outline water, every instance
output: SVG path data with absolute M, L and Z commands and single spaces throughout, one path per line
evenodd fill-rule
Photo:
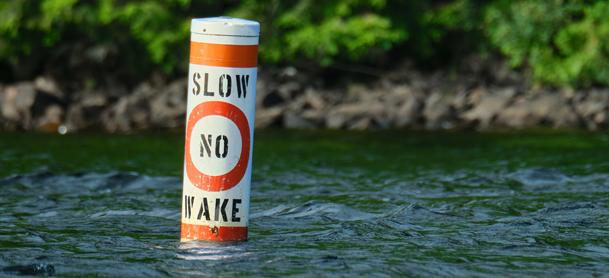
M 609 250 L 609 135 L 600 133 L 565 133 L 546 131 L 504 134 L 450 133 L 311 131 L 269 130 L 255 134 L 252 194 L 249 241 L 244 243 L 179 242 L 183 133 L 158 133 L 130 135 L 71 134 L 59 135 L 8 133 L 0 135 L 0 276 L 51 275 L 66 277 L 111 277 L 266 276 L 324 277 L 345 276 L 384 277 L 402 276 L 423 277 L 531 277 L 548 276 L 607 277 Z

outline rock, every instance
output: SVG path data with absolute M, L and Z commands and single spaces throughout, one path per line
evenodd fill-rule
M 484 96 L 488 94 L 488 89 L 482 86 L 478 86 L 470 90 L 460 89 L 461 93 L 457 94 L 453 99 L 451 105 L 455 110 L 457 114 L 459 114 L 471 109 L 473 107 L 477 106 L 481 101 Z
M 609 126 L 609 118 L 606 111 L 609 109 L 609 89 L 599 90 L 595 89 L 586 93 L 582 92 L 576 94 L 573 99 L 573 105 L 576 112 L 583 121 L 588 129 L 595 130 L 600 126 Z
M 84 115 L 83 108 L 80 104 L 71 104 L 66 112 L 65 125 L 68 131 L 74 131 L 80 129 L 86 128 L 90 123 L 87 122 Z
M 530 100 L 523 97 L 518 97 L 512 105 L 508 107 L 498 114 L 496 122 L 501 125 L 513 128 L 523 128 L 536 126 L 545 122 L 555 128 L 564 127 L 576 127 L 579 123 L 578 116 L 569 105 L 567 100 L 563 94 L 555 93 L 543 94 L 536 98 Z
M 426 120 L 425 124 L 425 128 L 429 130 L 435 130 L 441 128 L 448 129 L 454 127 L 454 116 L 451 109 L 450 105 L 445 99 L 443 95 L 437 92 L 433 92 L 427 99 L 424 106 L 422 114 Z
M 31 82 L 22 82 L 14 85 L 5 87 L 3 91 L 3 98 L 1 110 L 2 117 L 13 124 L 8 123 L 8 125 L 15 127 L 19 125 L 27 130 L 31 125 L 31 120 L 32 116 L 31 111 L 31 107 L 34 103 L 36 96 L 36 92 L 34 84 Z
M 187 103 L 187 79 L 180 79 L 171 83 L 166 87 L 162 89 L 160 93 L 151 100 L 150 105 L 150 122 L 156 126 L 167 127 L 185 126 Z
M 302 117 L 296 113 L 291 111 L 289 111 L 284 114 L 283 121 L 283 123 L 284 127 L 288 128 L 299 129 L 312 129 L 316 128 L 316 125 Z
M 421 115 L 421 111 L 423 104 L 423 100 L 424 96 L 420 93 L 413 92 L 409 86 L 401 85 L 393 87 L 389 96 L 384 99 L 386 107 L 391 108 L 393 111 L 391 116 L 393 119 L 393 125 L 398 128 L 402 128 L 416 125 Z
M 103 126 L 107 131 L 112 133 L 119 132 L 127 132 L 131 131 L 130 119 L 127 114 L 127 110 L 129 102 L 127 97 L 123 95 L 118 101 L 103 112 L 101 116 Z
M 512 87 L 490 91 L 485 90 L 478 103 L 472 109 L 467 111 L 461 115 L 461 118 L 467 122 L 472 122 L 476 121 L 479 122 L 479 127 L 484 128 L 489 126 L 496 115 L 508 105 L 516 93 L 516 89 Z
M 382 103 L 378 101 L 370 101 L 368 102 L 346 103 L 338 105 L 330 109 L 327 115 L 325 123 L 327 128 L 336 129 L 346 126 L 350 126 L 364 117 L 369 116 L 367 117 L 377 118 L 382 120 L 386 118 L 386 110 Z
M 418 119 L 421 115 L 421 109 L 423 104 L 417 98 L 411 97 L 406 100 L 403 104 L 396 109 L 394 116 L 394 126 L 398 128 L 402 128 L 417 125 Z
M 58 99 L 63 99 L 65 98 L 65 94 L 60 90 L 56 82 L 53 78 L 49 77 L 39 76 L 34 80 L 35 88 L 35 89 L 39 91 L 50 95 Z
M 349 125 L 348 129 L 357 130 L 366 130 L 370 128 L 371 126 L 372 120 L 370 117 L 366 117 L 354 122 L 350 125 Z
M 273 91 L 269 93 L 263 98 L 261 105 L 261 107 L 266 108 L 272 107 L 285 103 L 286 100 L 276 91 Z
M 256 128 L 263 128 L 268 127 L 279 121 L 284 110 L 284 107 L 280 106 L 278 107 L 274 107 L 266 109 L 257 109 L 255 113 L 255 117 L 254 126 Z
M 37 119 L 35 125 L 37 130 L 45 132 L 57 132 L 58 128 L 62 123 L 62 117 L 64 113 L 64 109 L 60 106 L 56 104 L 52 104 L 47 106 L 45 110 L 43 115 Z
M 79 129 L 83 129 L 95 124 L 100 124 L 102 120 L 102 113 L 108 108 L 109 102 L 107 94 L 99 90 L 85 90 L 83 91 L 79 91 L 72 94 L 72 103 L 70 103 L 67 109 L 65 120 L 65 125 L 69 131 L 74 131 Z
M 326 112 L 321 110 L 307 109 L 309 110 L 304 110 L 301 115 L 302 117 L 312 123 L 316 126 L 319 127 L 323 126 L 324 121 L 326 117 Z
M 310 105 L 312 109 L 317 110 L 321 110 L 325 108 L 325 102 L 322 97 L 321 94 L 316 91 L 313 88 L 309 87 L 305 90 L 305 95 L 306 103 Z
M 303 89 L 300 83 L 295 81 L 291 81 L 286 83 L 285 83 L 278 86 L 277 91 L 279 95 L 280 95 L 282 99 L 287 100 L 293 99 L 296 94 Z
M 79 99 L 81 100 L 77 102 L 84 107 L 102 107 L 106 105 L 107 103 L 107 98 L 105 94 L 101 92 L 97 91 L 86 91 L 79 94 Z

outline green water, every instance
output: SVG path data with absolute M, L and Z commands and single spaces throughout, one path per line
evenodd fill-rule
M 0 265 L 10 274 L 6 267 L 38 264 L 53 265 L 57 276 L 89 275 L 135 277 L 198 276 L 383 276 L 446 277 L 497 276 L 604 275 L 609 255 L 609 213 L 606 206 L 609 195 L 609 133 L 539 131 L 514 133 L 423 133 L 400 131 L 359 132 L 266 130 L 255 132 L 250 230 L 248 243 L 223 245 L 200 243 L 179 243 L 179 221 L 184 142 L 182 133 L 153 133 L 129 135 L 88 134 L 40 134 L 0 133 L 0 201 Z M 139 181 L 145 188 L 132 189 Z
M 532 133 L 508 133 L 490 134 L 469 132 L 461 133 L 418 133 L 394 131 L 375 132 L 317 131 L 296 131 L 270 130 L 256 132 L 254 142 L 254 172 L 260 175 L 285 171 L 308 171 L 312 169 L 326 168 L 341 171 L 370 173 L 369 178 L 400 178 L 419 175 L 423 171 L 438 171 L 446 173 L 459 170 L 513 171 L 525 167 L 539 166 L 564 170 L 569 174 L 609 173 L 609 134 L 599 133 L 563 133 L 551 131 L 539 131 Z M 0 158 L 3 162 L 0 176 L 45 171 L 56 173 L 83 172 L 131 171 L 152 176 L 182 176 L 184 153 L 183 133 L 158 133 L 127 135 L 93 134 L 48 134 L 2 133 L 0 137 Z

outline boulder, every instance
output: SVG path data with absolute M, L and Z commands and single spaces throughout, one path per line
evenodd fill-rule
M 384 106 L 381 102 L 372 100 L 367 102 L 346 103 L 340 104 L 330 109 L 326 116 L 325 124 L 327 128 L 336 129 L 344 127 L 352 127 L 355 123 L 363 118 L 368 117 L 378 119 L 382 121 L 388 118 L 387 112 Z
M 284 113 L 283 119 L 283 123 L 284 127 L 288 128 L 297 129 L 312 129 L 317 128 L 315 124 L 309 121 L 297 113 L 296 113 L 292 111 L 288 111 Z
M 528 99 L 523 96 L 517 97 L 513 104 L 498 114 L 496 123 L 511 128 L 522 128 L 531 127 L 542 124 L 550 124 L 553 128 L 568 127 L 576 127 L 579 123 L 579 118 L 569 104 L 568 100 L 562 93 L 546 93 L 532 99 Z
M 2 93 L 2 105 L 0 108 L 2 117 L 7 121 L 6 125 L 10 128 L 16 128 L 17 125 L 27 129 L 31 128 L 31 118 L 32 120 L 31 108 L 35 101 L 36 97 L 36 92 L 34 84 L 31 82 L 21 82 L 14 85 L 5 87 Z
M 600 126 L 609 126 L 609 117 L 608 113 L 609 107 L 609 89 L 598 90 L 600 89 L 594 89 L 586 93 L 580 92 L 575 95 L 573 99 L 573 105 L 576 112 L 589 130 L 595 130 Z
M 451 102 L 451 105 L 454 109 L 457 114 L 461 114 L 477 106 L 488 93 L 488 89 L 482 86 L 478 86 L 470 90 L 463 88 L 457 89 L 459 93 L 455 95 Z
M 122 96 L 117 102 L 112 105 L 102 113 L 101 117 L 103 126 L 107 131 L 112 133 L 119 132 L 127 132 L 131 131 L 131 127 L 130 120 L 127 114 L 127 110 L 129 103 L 128 97 Z
M 478 122 L 479 128 L 485 128 L 489 126 L 498 113 L 500 113 L 510 102 L 516 94 L 516 89 L 512 87 L 505 88 L 496 90 L 483 90 L 485 91 L 479 90 L 482 94 L 479 101 L 473 103 L 476 105 L 471 109 L 463 113 L 460 117 L 462 119 L 466 122 Z
M 255 113 L 255 117 L 254 126 L 256 128 L 265 128 L 270 126 L 279 121 L 285 108 L 282 106 L 274 107 L 266 109 L 257 109 Z
M 455 126 L 455 119 L 451 107 L 449 103 L 446 99 L 444 95 L 438 92 L 434 92 L 426 99 L 422 114 L 425 119 L 425 128 L 429 130 L 435 130 L 440 128 L 449 129 Z
M 34 81 L 35 89 L 39 91 L 50 95 L 58 99 L 64 99 L 65 95 L 63 91 L 59 89 L 59 87 L 56 81 L 52 78 L 51 77 L 39 76 Z
M 47 132 L 57 132 L 59 127 L 62 123 L 62 118 L 64 113 L 64 109 L 60 106 L 56 104 L 51 104 L 46 107 L 44 112 L 42 116 L 41 116 L 35 120 L 35 126 L 38 131 Z
M 421 115 L 421 109 L 424 104 L 415 97 L 411 97 L 406 99 L 406 101 L 395 110 L 394 117 L 394 126 L 398 128 L 411 127 L 417 124 L 418 120 Z
M 186 93 L 188 84 L 186 79 L 180 79 L 171 83 L 167 86 L 161 89 L 160 93 L 153 98 L 150 102 L 150 122 L 156 126 L 167 127 L 185 126 L 187 103 L 187 95 Z
M 310 87 L 308 87 L 305 91 L 304 95 L 305 97 L 306 103 L 314 110 L 321 110 L 325 108 L 326 104 L 321 94 L 317 91 Z

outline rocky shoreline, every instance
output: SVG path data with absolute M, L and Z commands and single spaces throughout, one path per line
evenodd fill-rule
M 609 88 L 595 88 L 583 90 L 550 90 L 525 86 L 522 77 L 506 69 L 495 70 L 493 82 L 488 82 L 479 72 L 454 78 L 443 72 L 423 74 L 405 66 L 383 74 L 368 73 L 345 75 L 335 80 L 330 80 L 289 67 L 277 69 L 260 67 L 258 75 L 255 128 L 277 127 L 307 129 L 321 128 L 367 130 L 395 128 L 434 130 L 442 129 L 449 130 L 473 129 L 482 130 L 506 130 L 545 126 L 563 128 L 596 130 L 609 128 Z M 185 77 L 165 84 L 152 80 L 141 83 L 130 90 L 120 87 L 101 89 L 86 89 L 68 92 L 52 78 L 41 76 L 32 81 L 0 85 L 0 131 L 31 130 L 46 132 L 71 132 L 91 128 L 101 128 L 110 133 L 127 133 L 139 130 L 161 128 L 168 129 L 184 127 L 188 81 Z

